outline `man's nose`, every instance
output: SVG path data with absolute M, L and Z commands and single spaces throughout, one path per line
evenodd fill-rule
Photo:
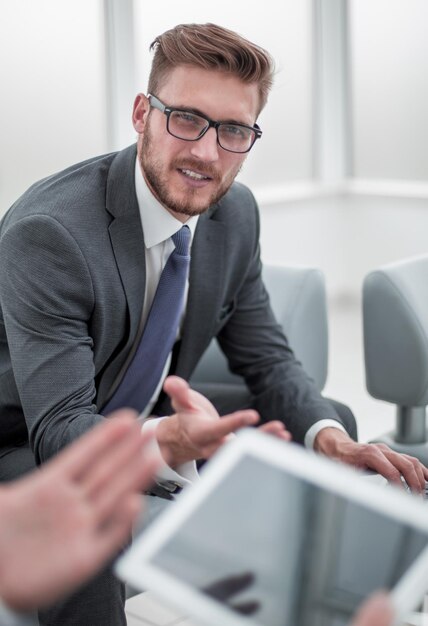
M 215 128 L 209 128 L 202 138 L 191 143 L 191 154 L 201 160 L 208 162 L 213 162 L 219 159 L 219 146 L 217 142 L 217 133 Z

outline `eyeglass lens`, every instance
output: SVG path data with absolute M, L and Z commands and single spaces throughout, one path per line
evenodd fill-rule
M 202 136 L 209 125 L 206 119 L 190 112 L 182 111 L 172 111 L 169 117 L 169 132 L 178 138 L 189 140 L 195 140 Z M 255 133 L 252 129 L 232 123 L 221 123 L 217 130 L 218 142 L 224 149 L 236 152 L 245 152 L 249 150 L 255 139 Z

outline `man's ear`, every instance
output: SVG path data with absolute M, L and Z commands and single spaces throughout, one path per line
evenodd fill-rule
M 139 134 L 143 133 L 146 123 L 147 117 L 150 109 L 149 100 L 144 94 L 140 93 L 136 97 L 134 102 L 132 118 L 133 124 L 135 131 Z

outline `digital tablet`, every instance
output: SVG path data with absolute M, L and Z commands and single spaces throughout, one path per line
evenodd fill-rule
M 369 594 L 380 588 L 391 590 L 398 621 L 417 606 L 428 589 L 428 504 L 393 487 L 383 487 L 373 484 L 358 471 L 252 429 L 244 431 L 219 451 L 203 470 L 200 481 L 187 489 L 155 523 L 141 535 L 117 563 L 117 574 L 138 589 L 152 590 L 169 603 L 206 623 L 215 626 L 343 626 L 349 624 L 356 609 Z

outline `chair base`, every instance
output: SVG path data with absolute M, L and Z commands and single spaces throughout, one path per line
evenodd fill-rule
M 379 436 L 369 442 L 372 443 L 383 443 L 387 445 L 396 452 L 407 454 L 417 458 L 426 466 L 428 466 L 428 440 L 423 443 L 399 443 L 395 440 L 396 432 L 392 431 Z M 427 440 L 428 438 L 428 430 L 427 432 Z

